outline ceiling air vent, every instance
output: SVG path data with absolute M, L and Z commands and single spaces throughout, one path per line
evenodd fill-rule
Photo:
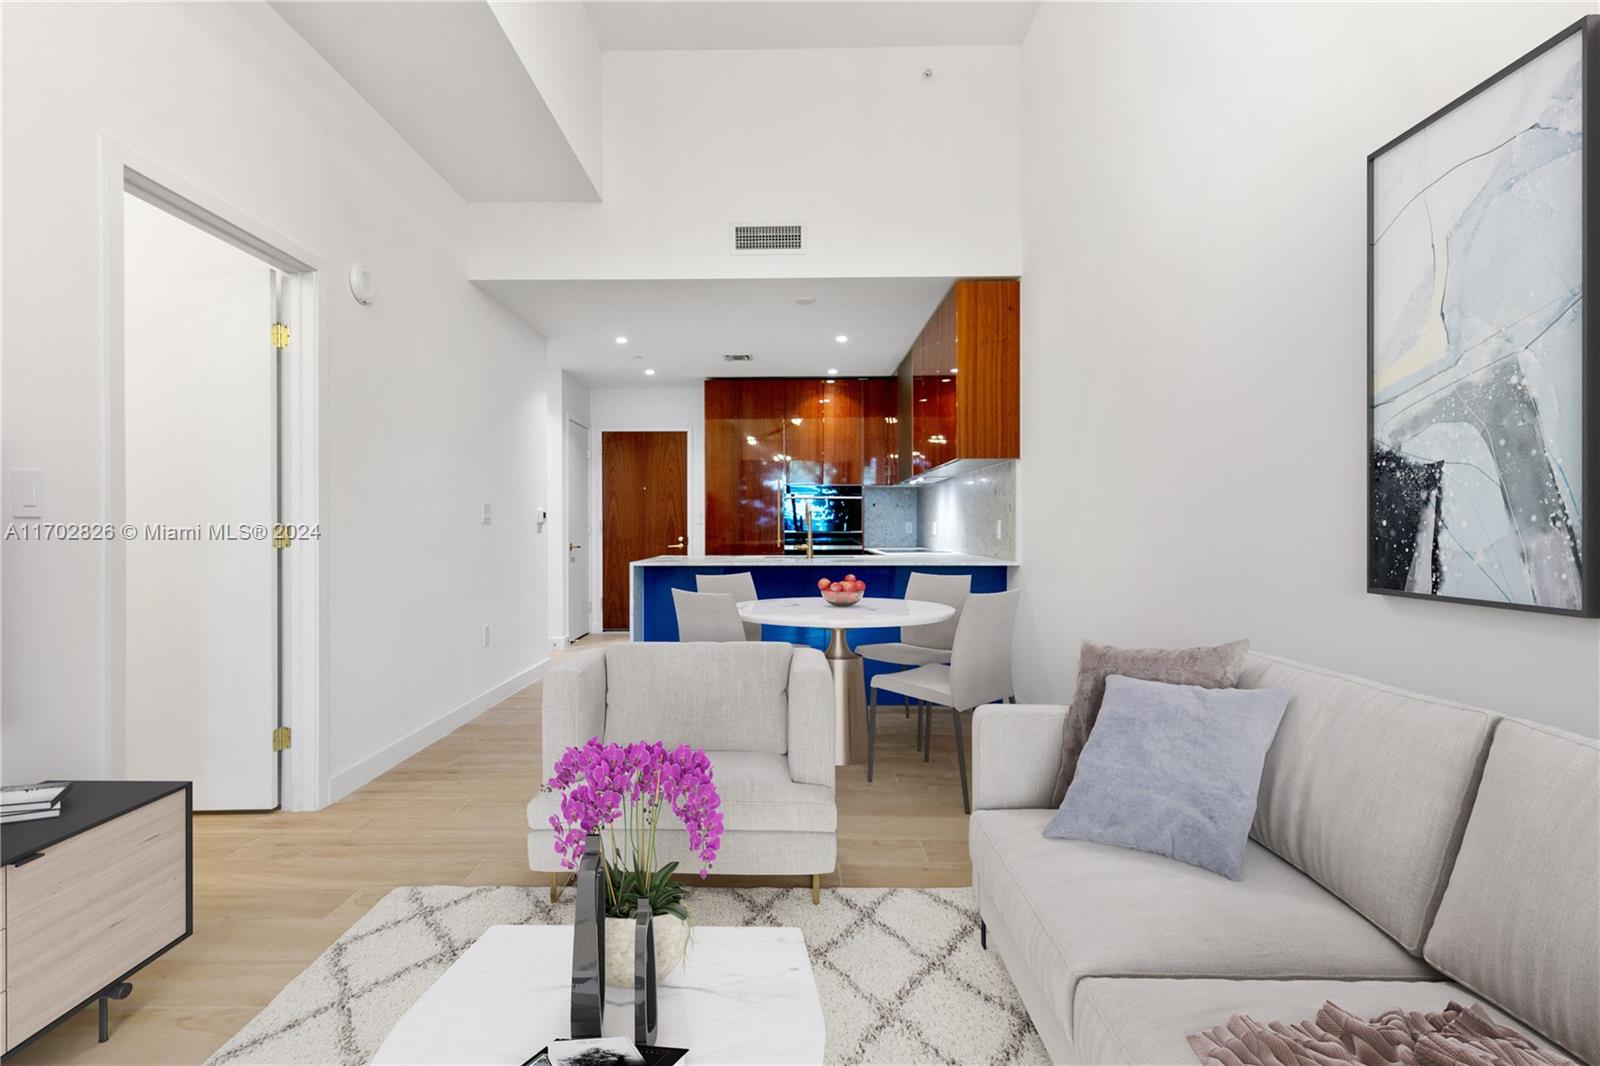
M 737 254 L 796 254 L 804 252 L 804 223 L 784 223 L 780 224 L 735 224 L 732 228 L 732 253 Z
M 753 362 L 753 355 L 748 353 L 725 353 L 723 356 L 724 360 L 730 362 Z

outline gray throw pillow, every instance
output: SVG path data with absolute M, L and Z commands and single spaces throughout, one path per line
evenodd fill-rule
M 1114 675 L 1108 678 L 1098 720 L 1078 762 L 1077 773 L 1059 810 L 1043 832 L 1048 838 L 1085 840 L 1161 854 L 1239 880 L 1265 759 L 1291 694 L 1285 689 L 1217 689 L 1156 683 Z
M 1150 681 L 1215 688 L 1230 688 L 1237 684 L 1250 645 L 1247 639 L 1221 645 L 1171 649 L 1122 648 L 1084 640 L 1081 646 L 1076 689 L 1064 724 L 1062 752 L 1050 806 L 1059 806 L 1071 784 L 1080 754 L 1099 714 L 1107 677 L 1113 674 Z

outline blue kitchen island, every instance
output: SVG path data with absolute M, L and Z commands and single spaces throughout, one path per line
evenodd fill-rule
M 695 575 L 752 572 L 758 596 L 763 599 L 818 595 L 817 582 L 823 576 L 835 581 L 851 573 L 868 584 L 867 596 L 903 598 L 912 572 L 971 575 L 973 593 L 1002 591 L 1009 587 L 1015 561 L 954 553 L 928 552 L 837 554 L 806 559 L 803 555 L 773 556 L 698 556 L 662 555 L 632 563 L 631 636 L 634 641 L 677 641 L 678 630 L 671 589 L 696 590 Z M 764 626 L 763 639 L 808 644 L 823 650 L 829 637 L 826 630 Z M 899 640 L 899 629 L 852 629 L 848 635 L 850 646 Z M 865 664 L 866 684 L 879 669 L 898 670 L 904 667 L 869 662 Z M 900 702 L 886 694 L 883 703 Z

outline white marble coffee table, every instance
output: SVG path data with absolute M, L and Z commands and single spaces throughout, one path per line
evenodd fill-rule
M 825 1039 L 824 1023 L 812 970 L 801 932 L 793 928 L 695 927 L 684 964 L 658 984 L 658 1045 L 689 1048 L 688 1063 L 800 1064 L 822 1062 Z M 570 1033 L 571 926 L 491 926 L 402 1016 L 371 1061 L 377 1064 L 519 1065 L 552 1040 L 566 1038 Z M 603 1035 L 632 1037 L 633 1016 L 631 991 L 608 988 Z

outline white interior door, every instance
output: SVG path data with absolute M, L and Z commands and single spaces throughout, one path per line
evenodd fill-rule
M 588 427 L 568 419 L 566 440 L 565 503 L 568 551 L 567 608 L 567 635 L 569 640 L 576 639 L 590 632 L 590 572 L 592 553 L 589 534 L 590 435 Z
M 270 742 L 278 720 L 278 561 L 269 535 L 277 512 L 277 374 L 270 332 L 273 316 L 273 273 L 266 264 L 220 239 L 133 196 L 125 196 L 124 330 L 126 520 L 139 531 L 126 545 L 125 773 L 131 779 L 191 779 L 196 810 L 265 809 L 278 806 L 278 757 Z

